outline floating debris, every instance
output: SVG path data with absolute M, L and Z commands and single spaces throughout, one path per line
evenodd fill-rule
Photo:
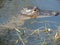
M 48 28 L 49 29 L 44 30 L 45 33 L 53 32 L 52 29 Z
M 60 33 L 57 32 L 55 35 L 54 39 L 56 40 L 60 39 Z

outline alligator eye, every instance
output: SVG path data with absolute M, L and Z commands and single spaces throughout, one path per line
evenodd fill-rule
M 37 11 L 35 8 L 34 11 Z

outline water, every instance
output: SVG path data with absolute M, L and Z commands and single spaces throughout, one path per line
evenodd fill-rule
M 14 15 L 17 15 L 17 13 L 20 13 L 20 11 L 22 9 L 22 7 L 25 7 L 30 5 L 32 5 L 32 6 L 38 6 L 40 9 L 43 9 L 43 10 L 54 10 L 54 11 L 57 11 L 60 12 L 60 1 L 57 0 L 35 0 L 35 1 L 30 0 L 25 2 L 25 3 L 24 0 L 22 1 L 22 0 L 18 0 L 17 2 L 16 0 L 8 1 L 8 0 L 6 0 L 6 2 L 3 8 L 0 9 L 0 14 L 4 18 L 0 19 L 0 22 L 3 22 L 3 23 L 6 22 L 6 20 L 8 20 L 8 19 L 5 19 Z M 56 17 L 53 16 L 53 17 L 49 17 L 49 19 L 48 18 L 42 18 L 46 20 L 52 20 L 52 21 L 55 21 L 57 22 L 60 23 L 59 19 L 60 15 Z M 1 21 L 2 19 L 3 21 Z M 12 8 L 11 8 L 12 7 Z M 5 20 L 5 21 L 4 21 Z M 4 21 L 4 22 L 3 21 Z
M 26 0 L 25 2 L 24 0 L 11 0 L 10 2 L 9 0 L 6 0 L 5 4 L 4 4 L 4 7 L 3 7 L 0 9 L 0 15 L 2 16 L 0 17 L 0 24 L 6 24 L 13 17 L 20 13 L 21 10 L 23 7 L 26 7 L 26 6 L 36 6 L 39 7 L 40 9 L 43 9 L 43 10 L 54 10 L 54 11 L 57 11 L 60 12 L 60 1 L 57 0 Z M 31 34 L 29 33 L 30 30 L 32 30 L 31 33 L 33 30 L 36 30 L 36 29 L 41 29 L 40 27 L 43 27 L 43 26 L 45 27 L 45 23 L 48 28 L 51 28 L 55 30 L 57 29 L 57 26 L 59 26 L 60 25 L 60 22 L 59 19 L 60 19 L 60 14 L 58 16 L 46 17 L 45 18 L 38 18 L 38 19 L 29 19 L 24 21 L 24 24 L 21 27 L 26 27 L 29 31 L 27 31 L 27 34 Z M 40 45 L 44 41 L 44 38 L 47 38 L 47 37 L 45 37 L 46 36 L 46 33 L 41 33 L 41 36 L 39 36 L 40 39 L 37 39 L 38 36 L 37 35 L 28 36 L 28 39 L 27 36 L 25 36 L 27 38 L 26 40 L 28 40 L 28 43 L 26 43 L 26 45 Z M 14 34 L 16 34 L 16 32 L 13 34 L 14 30 L 11 35 L 12 35 L 12 39 L 11 40 L 14 40 L 14 41 L 11 41 L 14 42 L 15 41 L 13 38 L 13 37 L 15 37 L 15 39 L 18 40 L 16 39 L 18 37 L 15 35 Z M 23 45 L 21 44 L 22 42 L 18 42 L 18 44 L 17 45 Z M 54 36 L 55 33 L 53 33 L 51 35 L 53 35 L 52 37 Z M 25 39 L 24 36 L 22 36 L 24 40 Z M 18 25 L 19 25 L 20 28 L 20 25 L 19 24 L 21 24 L 19 23 Z M 21 20 L 18 20 L 18 21 L 21 21 Z M 42 29 L 45 29 L 45 28 L 42 28 Z M 46 23 L 45 21 L 47 21 Z M 41 22 L 43 22 L 41 23 Z M 15 20 L 16 21 L 16 20 Z M 48 35 L 48 34 L 47 34 Z M 14 35 L 14 36 L 13 35 Z M 40 38 L 41 37 L 41 38 Z M 50 37 L 51 38 L 51 37 Z M 50 41 L 50 40 L 49 40 Z M 34 44 L 35 43 L 35 44 Z M 52 43 L 51 44 L 52 44 Z

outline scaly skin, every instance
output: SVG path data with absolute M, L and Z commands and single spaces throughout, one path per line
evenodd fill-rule
M 26 7 L 28 8 L 23 8 L 21 12 L 22 15 L 27 17 L 36 18 L 40 18 L 40 16 L 42 17 L 46 16 L 45 17 L 49 16 L 47 17 L 52 16 L 57 16 L 59 13 L 55 11 L 47 10 L 42 10 L 40 9 L 35 6 L 35 7 L 30 8 Z

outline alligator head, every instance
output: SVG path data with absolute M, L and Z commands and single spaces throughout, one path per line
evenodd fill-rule
M 50 10 L 42 10 L 35 6 L 33 7 L 27 7 L 22 9 L 21 12 L 22 15 L 28 17 L 35 18 L 48 17 L 55 16 L 59 15 L 59 12 Z

